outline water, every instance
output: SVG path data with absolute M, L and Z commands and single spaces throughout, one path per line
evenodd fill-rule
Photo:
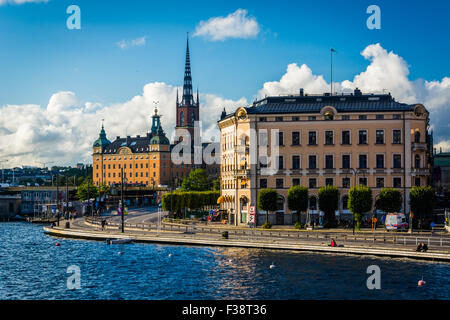
M 413 260 L 355 256 L 252 249 L 161 245 L 145 244 L 109 245 L 100 242 L 53 238 L 43 234 L 41 226 L 24 223 L 0 223 L 0 299 L 450 299 L 450 264 L 423 262 Z M 381 268 L 381 290 L 367 290 L 367 266 L 376 264 Z M 66 282 L 68 277 L 67 268 L 72 265 L 80 266 L 81 273 L 81 290 L 67 290 Z M 417 287 L 417 282 L 423 276 L 427 283 L 426 287 Z M 273 263 L 277 266 L 273 270 L 268 267 Z M 58 241 L 62 246 L 55 246 Z

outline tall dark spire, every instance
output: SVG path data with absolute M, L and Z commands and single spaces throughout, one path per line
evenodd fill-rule
M 190 63 L 189 44 L 189 40 L 187 36 L 186 58 L 185 65 L 184 83 L 183 86 L 183 90 L 182 105 L 193 105 L 194 103 L 193 95 L 192 82 L 191 70 Z

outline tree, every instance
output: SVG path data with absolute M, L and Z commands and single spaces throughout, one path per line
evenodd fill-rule
M 77 192 L 76 194 L 77 198 L 81 201 L 87 200 L 88 198 L 88 180 L 86 180 L 77 188 Z M 91 183 L 93 182 L 89 182 L 89 198 L 94 198 L 98 197 L 99 191 L 98 193 L 98 188 Z
M 266 211 L 266 223 L 268 223 L 268 217 L 269 211 L 276 211 L 277 207 L 277 199 L 278 195 L 276 191 L 277 190 L 265 188 L 267 189 L 262 189 L 259 191 L 258 200 L 258 209 L 265 211 Z
M 434 204 L 434 191 L 432 187 L 428 186 L 420 186 L 418 187 L 416 186 L 411 188 L 410 193 L 410 206 L 413 213 L 413 228 L 428 226 L 428 222 L 430 222 Z
M 381 210 L 387 213 L 400 212 L 402 205 L 402 195 L 400 191 L 394 188 L 382 188 L 379 194 L 375 203 L 376 209 Z
M 211 190 L 212 185 L 205 170 L 203 169 L 196 169 L 190 171 L 189 176 L 184 179 L 182 185 L 182 191 L 204 191 Z
M 293 186 L 289 188 L 288 193 L 288 208 L 292 211 L 296 211 L 297 215 L 297 221 L 300 222 L 300 218 L 301 212 L 303 212 L 307 210 L 308 206 L 308 190 L 306 187 L 298 186 Z
M 221 180 L 219 176 L 218 178 L 213 181 L 213 190 L 219 191 L 220 189 L 221 184 Z
M 372 207 L 372 190 L 365 186 L 361 185 L 352 187 L 349 191 L 348 206 L 349 210 L 353 213 L 355 221 L 356 219 L 356 229 L 360 229 L 363 214 L 370 211 Z
M 319 209 L 324 212 L 325 216 L 324 217 L 324 222 L 325 226 L 329 227 L 336 226 L 336 221 L 335 212 L 338 208 L 339 200 L 339 191 L 337 187 L 328 185 L 319 189 L 318 195 L 319 197 Z

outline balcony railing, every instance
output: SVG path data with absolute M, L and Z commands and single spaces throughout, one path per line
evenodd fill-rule
M 430 175 L 430 169 L 428 168 L 412 168 L 411 170 L 411 174 L 414 175 Z
M 422 143 L 414 142 L 413 141 L 412 146 L 413 151 L 422 150 L 427 150 L 427 145 L 426 143 Z
M 237 178 L 248 178 L 250 175 L 250 170 L 248 169 L 237 169 L 236 171 L 235 169 L 234 176 Z

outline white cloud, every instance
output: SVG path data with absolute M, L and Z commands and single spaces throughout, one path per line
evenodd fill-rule
M 28 3 L 36 3 L 47 2 L 50 0 L 0 0 L 0 6 L 5 5 L 9 3 L 10 4 L 16 4 L 18 5 Z
M 409 67 L 403 58 L 392 52 L 388 52 L 379 44 L 373 44 L 366 47 L 362 52 L 362 56 L 370 62 L 366 69 L 351 80 L 345 80 L 341 82 L 333 82 L 333 92 L 348 92 L 353 90 L 357 87 L 364 92 L 390 92 L 397 101 L 408 103 L 423 103 L 430 113 L 431 127 L 434 131 L 434 140 L 437 145 L 441 146 L 447 150 L 450 145 L 450 117 L 449 113 L 450 101 L 450 77 L 444 77 L 441 81 L 409 80 Z M 286 72 L 278 81 L 266 82 L 263 87 L 258 93 L 259 98 L 270 95 L 298 94 L 300 88 L 304 88 L 306 93 L 324 93 L 330 91 L 330 84 L 324 80 L 323 75 L 315 75 L 309 67 L 304 64 L 299 67 L 296 63 L 288 64 Z
M 124 40 L 124 39 L 116 43 L 117 46 L 122 49 L 127 49 L 131 47 L 142 46 L 144 46 L 146 43 L 146 36 L 145 36 L 130 40 Z
M 162 116 L 163 127 L 168 137 L 173 138 L 175 122 L 175 104 L 177 87 L 161 82 L 153 82 L 144 86 L 143 92 L 122 103 L 106 105 L 96 102 L 83 102 L 72 92 L 58 92 L 52 95 L 47 106 L 31 105 L 7 105 L 0 107 L 0 158 L 9 159 L 8 165 L 36 165 L 36 161 L 53 161 L 57 164 L 73 165 L 78 162 L 90 163 L 92 146 L 99 133 L 101 120 L 105 118 L 105 128 L 109 139 L 114 141 L 116 136 L 144 134 L 151 128 L 150 118 L 154 109 L 153 101 L 159 101 L 159 112 Z M 450 151 L 450 118 L 449 114 L 450 98 L 450 77 L 432 81 L 418 80 L 412 81 L 408 79 L 409 72 L 406 62 L 399 56 L 382 48 L 378 43 L 367 47 L 362 53 L 369 62 L 367 68 L 352 79 L 334 83 L 337 92 L 353 90 L 357 86 L 364 92 L 381 91 L 385 88 L 398 102 L 423 103 L 431 113 L 431 126 L 434 131 L 434 140 L 438 149 L 442 146 L 444 150 Z M 298 66 L 294 63 L 288 66 L 286 72 L 279 81 L 266 82 L 258 93 L 260 97 L 265 95 L 298 94 L 299 88 L 304 88 L 306 93 L 323 93 L 329 91 L 329 85 L 321 75 L 315 75 L 307 65 Z M 239 106 L 248 105 L 247 99 L 231 100 L 212 93 L 200 94 L 201 102 L 200 116 L 202 121 L 203 140 L 210 141 L 212 136 L 218 141 L 217 122 L 224 106 L 229 113 L 233 111 Z
M 78 162 L 91 163 L 92 144 L 98 137 L 101 125 L 101 119 L 105 119 L 105 129 L 109 140 L 114 141 L 117 136 L 134 135 L 144 135 L 151 129 L 151 116 L 154 112 L 154 106 L 153 101 L 159 101 L 159 112 L 162 116 L 161 120 L 167 136 L 173 138 L 175 122 L 175 115 L 176 87 L 160 82 L 154 82 L 144 86 L 142 94 L 133 97 L 127 101 L 110 105 L 104 105 L 94 102 L 81 102 L 72 91 L 58 92 L 52 95 L 46 107 L 42 107 L 38 105 L 7 105 L 0 108 L 0 158 L 9 159 L 8 166 L 37 165 L 36 161 L 52 161 L 56 164 L 73 165 Z M 233 110 L 239 106 L 247 106 L 247 101 L 244 97 L 236 101 L 225 99 L 213 94 L 201 94 L 200 99 L 201 108 L 200 112 L 203 130 L 202 138 L 206 141 L 211 141 L 211 136 L 218 142 L 217 122 L 224 106 L 229 110 Z
M 245 39 L 255 37 L 257 36 L 260 30 L 259 24 L 254 17 L 247 17 L 247 10 L 243 9 L 239 9 L 225 17 L 213 17 L 205 21 L 200 21 L 195 30 L 194 36 L 202 36 L 213 41 L 222 41 L 231 38 L 240 38 Z

